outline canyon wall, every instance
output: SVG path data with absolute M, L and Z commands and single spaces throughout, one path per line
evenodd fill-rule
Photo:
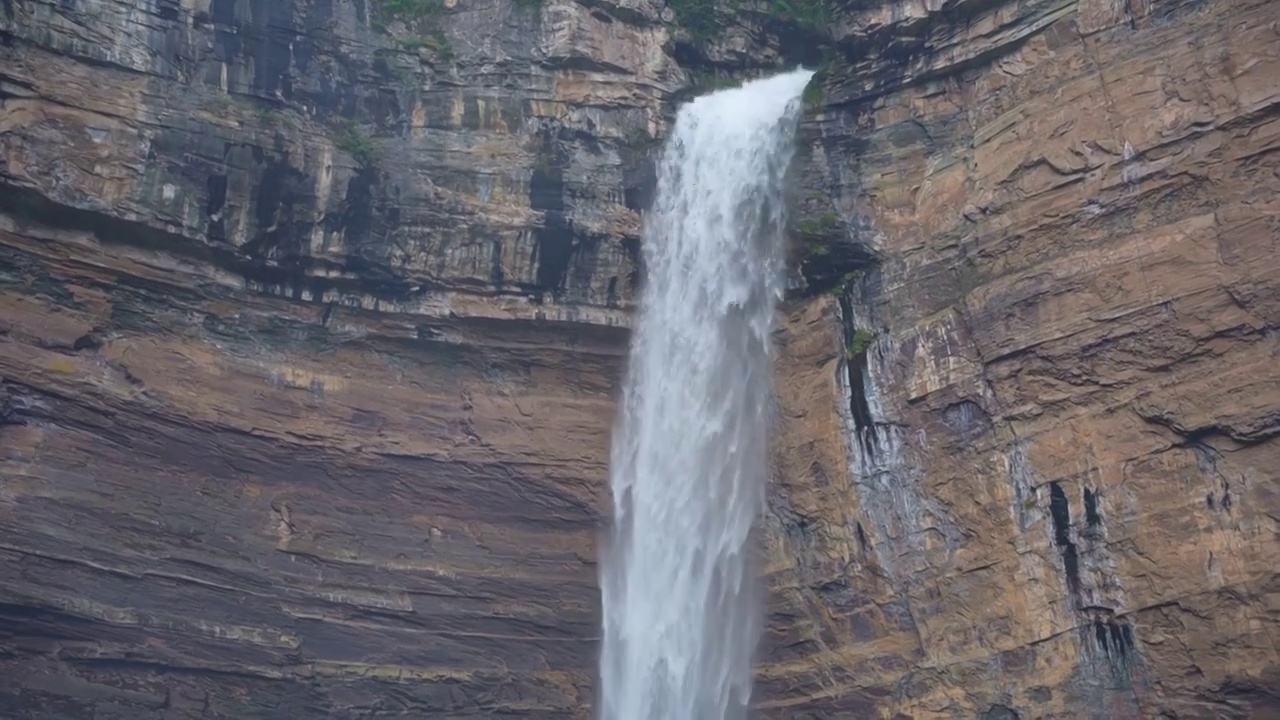
M 782 367 L 785 434 L 775 511 L 788 530 L 775 546 L 774 567 L 788 602 L 774 619 L 776 649 L 764 669 L 771 707 L 844 717 L 1260 718 L 1280 714 L 1277 619 L 1280 446 L 1280 259 L 1280 7 L 1268 2 L 1044 2 L 906 4 L 848 15 L 836 30 L 838 52 L 827 73 L 823 107 L 809 128 L 806 208 L 813 222 L 806 263 L 872 255 L 869 268 L 850 262 L 824 298 L 797 305 L 787 323 Z M 807 691 L 787 694 L 795 667 L 808 666 Z M 823 401 L 834 394 L 845 402 L 830 410 Z
M 837 3 L 815 24 L 811 4 L 743 3 L 721 7 L 715 34 L 699 33 L 688 2 L 533 0 L 3 0 L 0 16 L 0 701 L 5 717 L 589 717 L 597 628 L 594 546 L 604 504 L 608 437 L 640 268 L 639 220 L 653 188 L 652 155 L 678 102 L 702 86 L 803 61 L 822 65 L 796 171 L 795 280 L 777 332 L 779 430 L 764 547 L 772 601 L 758 685 L 763 716 L 795 718 L 1265 717 L 1278 711 L 1276 538 L 1279 411 L 1280 11 L 1264 0 L 1010 0 Z

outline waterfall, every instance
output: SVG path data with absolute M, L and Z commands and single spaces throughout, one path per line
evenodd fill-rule
M 802 92 L 813 73 L 798 70 L 695 99 L 680 109 L 659 168 L 657 197 L 644 225 L 644 259 L 647 272 L 611 456 L 612 528 L 602 550 L 603 639 L 598 700 L 601 720 L 731 720 L 745 717 L 750 700 L 752 662 L 764 611 L 756 598 L 748 537 L 763 505 L 767 477 L 771 388 L 770 333 L 775 302 L 783 289 L 783 182 L 792 154 Z

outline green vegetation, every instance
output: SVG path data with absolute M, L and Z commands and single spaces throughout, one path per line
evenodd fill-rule
M 848 358 L 854 358 L 864 354 L 875 341 L 877 337 L 875 333 L 866 330 L 858 329 L 854 333 L 849 342 L 848 353 Z
M 371 139 L 353 122 L 349 120 L 343 120 L 338 125 L 333 139 L 336 147 L 350 154 L 360 167 L 368 167 L 374 164 L 377 158 L 376 149 Z
M 668 5 L 674 13 L 676 24 L 688 31 L 695 41 L 699 42 L 711 39 L 722 29 L 721 14 L 721 9 L 715 0 L 669 0 Z M 734 0 L 729 1 L 736 4 Z
M 453 56 L 452 47 L 441 25 L 445 7 L 442 0 L 380 0 L 376 8 L 371 14 L 370 27 L 380 33 L 387 34 L 391 23 L 400 23 L 414 35 L 398 40 L 399 46 L 403 49 L 413 51 L 424 49 L 432 50 L 440 60 L 448 62 Z
M 518 7 L 521 7 L 530 10 L 539 10 L 546 0 L 514 0 L 514 4 Z
M 835 62 L 834 53 L 829 49 L 823 52 L 823 58 L 809 83 L 804 90 L 803 99 L 805 109 L 810 112 L 815 112 L 821 109 L 825 98 L 825 85 L 830 75 Z
M 823 214 L 816 219 L 807 219 L 802 221 L 798 224 L 796 229 L 802 234 L 810 236 L 814 236 L 829 235 L 839 228 L 839 219 L 834 213 L 828 212 Z
M 847 273 L 836 283 L 826 290 L 831 294 L 838 296 L 842 295 L 861 279 L 862 275 L 862 271 L 856 270 Z
M 824 100 L 824 88 L 822 82 L 822 76 L 815 75 L 810 82 L 805 88 L 803 95 L 803 101 L 805 109 L 810 112 L 815 112 L 821 108 Z

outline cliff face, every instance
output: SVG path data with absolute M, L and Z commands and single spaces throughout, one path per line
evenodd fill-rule
M 611 11 L 570 3 L 531 9 L 497 1 L 419 15 L 417 3 L 385 4 L 374 16 L 363 2 L 6 2 L 0 51 L 3 307 L 3 441 L 0 702 L 5 717 L 462 717 L 501 711 L 548 718 L 584 714 L 594 660 L 597 606 L 593 557 L 616 380 L 625 348 L 624 310 L 631 297 L 644 178 L 636 149 L 661 123 L 659 99 L 684 77 L 657 47 L 666 33 L 643 3 Z
M 1280 260 L 1276 259 L 1280 224 L 1280 11 L 1270 2 L 1042 2 L 909 4 L 847 13 L 837 31 L 839 52 L 827 74 L 825 106 L 810 128 L 806 207 L 826 234 L 811 240 L 807 262 L 819 266 L 857 246 L 875 261 L 848 276 L 834 298 L 815 300 L 792 312 L 781 375 L 787 404 L 778 516 L 786 520 L 774 557 L 787 614 L 774 615 L 775 650 L 764 670 L 773 707 L 857 717 L 1269 717 L 1280 713 L 1276 612 L 1280 370 Z M 784 693 L 786 671 L 808 665 L 805 691 Z
M 7 0 L 0 5 L 0 358 L 0 706 L 12 717 L 588 716 L 596 629 L 594 542 L 605 494 L 608 435 L 638 268 L 639 214 L 653 188 L 649 153 L 696 70 L 749 71 L 815 57 L 814 34 L 762 4 L 737 6 L 719 36 L 696 41 L 657 0 L 421 3 L 410 0 Z M 1264 0 L 959 2 L 837 6 L 798 179 L 797 289 L 778 330 L 779 435 L 765 546 L 773 600 L 760 672 L 761 707 L 768 717 L 1265 717 L 1277 709 L 1277 365 L 1280 14 Z

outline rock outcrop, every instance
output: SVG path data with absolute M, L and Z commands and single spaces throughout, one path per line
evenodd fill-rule
M 1280 712 L 1277 639 L 1280 314 L 1280 12 L 1266 0 L 945 0 L 836 3 L 821 20 L 761 2 L 722 7 L 715 36 L 690 31 L 689 3 L 629 0 L 3 0 L 0 9 L 0 712 L 13 718 L 360 717 L 588 717 L 597 633 L 594 544 L 604 501 L 608 438 L 639 268 L 639 218 L 652 190 L 651 151 L 690 84 L 804 60 L 824 64 L 797 176 L 796 287 L 779 325 L 777 452 L 765 543 L 772 612 L 760 668 L 760 706 L 766 717 L 1266 717 Z

